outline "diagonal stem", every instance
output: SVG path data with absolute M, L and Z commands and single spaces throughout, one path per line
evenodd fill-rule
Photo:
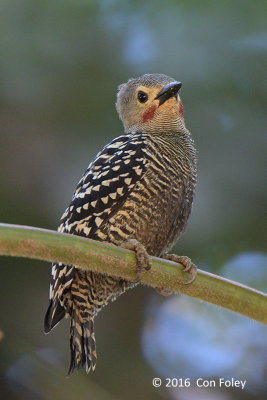
M 136 278 L 136 261 L 134 252 L 111 245 L 76 236 L 39 228 L 7 224 L 0 224 L 0 255 L 24 257 L 47 261 L 62 262 L 69 265 L 74 265 L 81 268 L 124 278 L 134 282 Z M 263 323 L 267 324 L 267 294 L 241 284 L 207 272 L 200 270 L 194 282 L 190 285 L 182 284 L 189 278 L 189 273 L 183 273 L 183 266 L 170 261 L 160 259 L 152 256 L 152 269 L 142 275 L 141 283 L 154 287 L 158 287 L 175 292 L 181 293 L 198 299 L 203 300 L 239 313 Z

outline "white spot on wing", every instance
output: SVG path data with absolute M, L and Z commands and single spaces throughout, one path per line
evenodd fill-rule
M 109 165 L 108 167 L 107 165 L 108 169 L 107 170 L 99 174 L 99 177 L 103 177 L 109 173 Z
M 117 195 L 116 191 L 115 193 L 110 193 L 109 195 L 114 201 L 116 199 Z
M 142 170 L 138 165 L 137 167 L 133 167 L 134 171 L 135 169 L 136 174 L 140 176 L 142 174 Z
M 98 228 L 102 222 L 102 219 L 98 217 L 95 219 L 95 224 L 96 224 Z
M 110 180 L 106 180 L 102 181 L 102 185 L 105 186 L 109 186 L 111 181 L 113 180 L 108 179 Z
M 107 204 L 108 202 L 108 196 L 104 197 L 101 198 L 101 199 L 104 204 Z
M 97 191 L 100 189 L 100 185 L 97 185 L 93 187 L 92 186 L 92 190 Z
M 114 143 L 111 144 L 106 147 L 108 148 L 118 148 L 123 144 L 125 143 L 121 141 L 120 142 Z
M 84 226 L 83 231 L 85 234 L 86 235 L 88 236 L 91 230 L 91 227 L 85 227 Z
M 130 184 L 132 180 L 132 178 L 125 178 L 124 181 L 126 184 L 126 185 L 130 185 Z

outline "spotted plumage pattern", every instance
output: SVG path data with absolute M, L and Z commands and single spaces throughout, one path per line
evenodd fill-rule
M 126 133 L 114 139 L 98 153 L 81 178 L 70 204 L 62 216 L 59 231 L 120 245 L 134 239 L 143 245 L 149 255 L 161 256 L 169 250 L 184 230 L 190 213 L 196 180 L 196 154 L 193 141 L 189 132 L 185 127 L 181 112 L 182 104 L 178 95 L 177 82 L 165 75 L 153 74 L 134 79 L 119 87 L 117 109 L 124 123 Z M 94 319 L 98 312 L 106 305 L 135 284 L 123 279 L 80 270 L 74 266 L 68 266 L 58 263 L 52 265 L 52 280 L 50 286 L 50 303 L 45 319 L 45 331 L 49 332 L 64 316 L 71 318 L 70 334 L 71 360 L 69 373 L 79 366 L 85 365 L 87 372 L 96 365 L 96 349 L 94 331 Z M 151 101 L 146 105 L 139 105 L 138 98 L 144 100 L 144 95 L 140 96 L 140 88 L 148 91 Z M 125 116 L 125 107 L 130 110 Z

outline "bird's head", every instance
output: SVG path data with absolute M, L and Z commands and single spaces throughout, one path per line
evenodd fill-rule
M 183 106 L 179 94 L 182 83 L 174 80 L 174 79 L 162 74 L 146 74 L 140 77 L 132 79 L 125 83 L 119 86 L 118 90 L 116 106 L 117 110 L 127 132 L 141 131 L 144 132 L 176 132 L 184 127 Z

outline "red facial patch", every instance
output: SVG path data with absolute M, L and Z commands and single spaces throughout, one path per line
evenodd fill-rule
M 142 117 L 142 122 L 145 123 L 152 119 L 153 118 L 157 107 L 153 105 L 147 109 L 144 113 Z
M 181 100 L 179 100 L 179 113 L 180 117 L 182 117 L 183 119 L 184 115 L 184 107 Z

